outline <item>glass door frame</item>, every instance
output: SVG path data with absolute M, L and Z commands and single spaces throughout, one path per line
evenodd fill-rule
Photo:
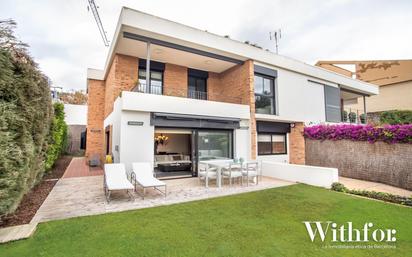
M 230 129 L 219 129 L 199 128 L 195 128 L 197 129 L 192 129 L 191 145 L 192 149 L 192 175 L 193 177 L 197 177 L 198 173 L 199 157 L 199 147 L 198 143 L 199 137 L 199 131 L 204 132 L 228 132 L 230 136 L 230 140 L 229 149 L 230 154 L 229 158 L 233 159 L 234 153 L 234 130 Z

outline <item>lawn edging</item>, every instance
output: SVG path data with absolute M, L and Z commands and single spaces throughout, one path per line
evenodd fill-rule
M 410 197 L 406 197 L 383 192 L 380 192 L 364 190 L 349 189 L 342 184 L 338 182 L 334 182 L 331 187 L 331 190 L 335 191 L 363 197 L 369 198 L 386 202 L 393 203 L 405 206 L 412 207 L 412 196 Z

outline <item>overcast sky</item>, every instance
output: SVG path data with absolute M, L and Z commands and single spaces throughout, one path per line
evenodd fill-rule
M 377 0 L 330 0 L 326 1 L 314 0 L 236 0 L 232 1 L 214 0 L 201 1 L 185 0 L 148 0 L 122 1 L 96 0 L 101 18 L 109 39 L 111 41 L 122 5 L 221 35 L 230 35 L 231 38 L 243 41 L 247 40 L 274 51 L 274 43 L 269 40 L 269 31 L 281 28 L 282 32 L 279 53 L 314 65 L 317 60 L 345 59 L 412 59 L 412 0 L 381 1 Z M 18 22 L 17 36 L 30 45 L 30 51 L 44 73 L 49 76 L 53 83 L 66 89 L 86 89 L 86 71 L 88 67 L 103 69 L 108 49 L 104 46 L 91 12 L 87 10 L 87 0 L 38 0 L 34 1 L 0 0 L 0 19 L 12 18 Z

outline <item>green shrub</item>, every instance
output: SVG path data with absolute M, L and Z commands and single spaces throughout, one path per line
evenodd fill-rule
M 405 197 L 388 193 L 372 191 L 360 190 L 353 190 L 346 188 L 343 184 L 339 183 L 333 183 L 331 187 L 331 189 L 335 191 L 347 193 L 361 196 L 380 200 L 399 204 L 403 205 L 412 206 L 412 196 L 410 197 Z
M 64 105 L 61 103 L 54 103 L 54 116 L 51 124 L 49 138 L 49 146 L 46 153 L 45 168 L 47 170 L 51 169 L 53 165 L 58 158 L 63 152 L 67 145 L 67 126 L 64 119 L 65 114 L 64 113 Z
M 335 191 L 341 192 L 345 192 L 346 190 L 346 188 L 343 184 L 336 182 L 332 184 L 331 189 Z
M 24 45 L 14 37 L 13 32 L 15 25 L 13 21 L 0 21 L 0 217 L 4 214 L 14 211 L 23 196 L 42 176 L 44 172 L 44 160 L 48 144 L 48 137 L 52 114 L 52 109 L 49 85 L 47 77 L 40 72 L 36 64 L 28 54 Z
M 380 122 L 383 124 L 389 124 L 393 125 L 400 124 L 412 124 L 412 110 L 402 110 L 404 111 L 398 110 L 394 110 L 392 111 L 386 111 L 381 113 L 379 119 L 380 117 Z

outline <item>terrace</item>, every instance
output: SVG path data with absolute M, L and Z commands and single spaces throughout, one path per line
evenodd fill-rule
M 208 188 L 199 183 L 198 177 L 192 178 L 169 180 L 165 180 L 168 188 L 167 198 L 162 197 L 158 192 L 153 189 L 148 189 L 144 201 L 138 194 L 134 193 L 132 200 L 129 200 L 127 193 L 121 191 L 112 193 L 110 203 L 106 203 L 103 187 L 103 176 L 98 172 L 90 176 L 89 172 L 81 172 L 82 169 L 89 170 L 82 158 L 76 158 L 65 173 L 78 175 L 77 176 L 67 175 L 57 183 L 51 193 L 33 218 L 32 222 L 43 222 L 53 220 L 115 212 L 180 203 L 223 196 L 249 192 L 278 187 L 291 185 L 296 183 L 272 178 L 264 177 L 259 181 L 258 185 L 242 186 L 238 183 L 229 187 L 228 182 L 225 183 L 222 188 L 217 187 L 212 180 Z M 76 171 L 69 169 L 74 167 Z

